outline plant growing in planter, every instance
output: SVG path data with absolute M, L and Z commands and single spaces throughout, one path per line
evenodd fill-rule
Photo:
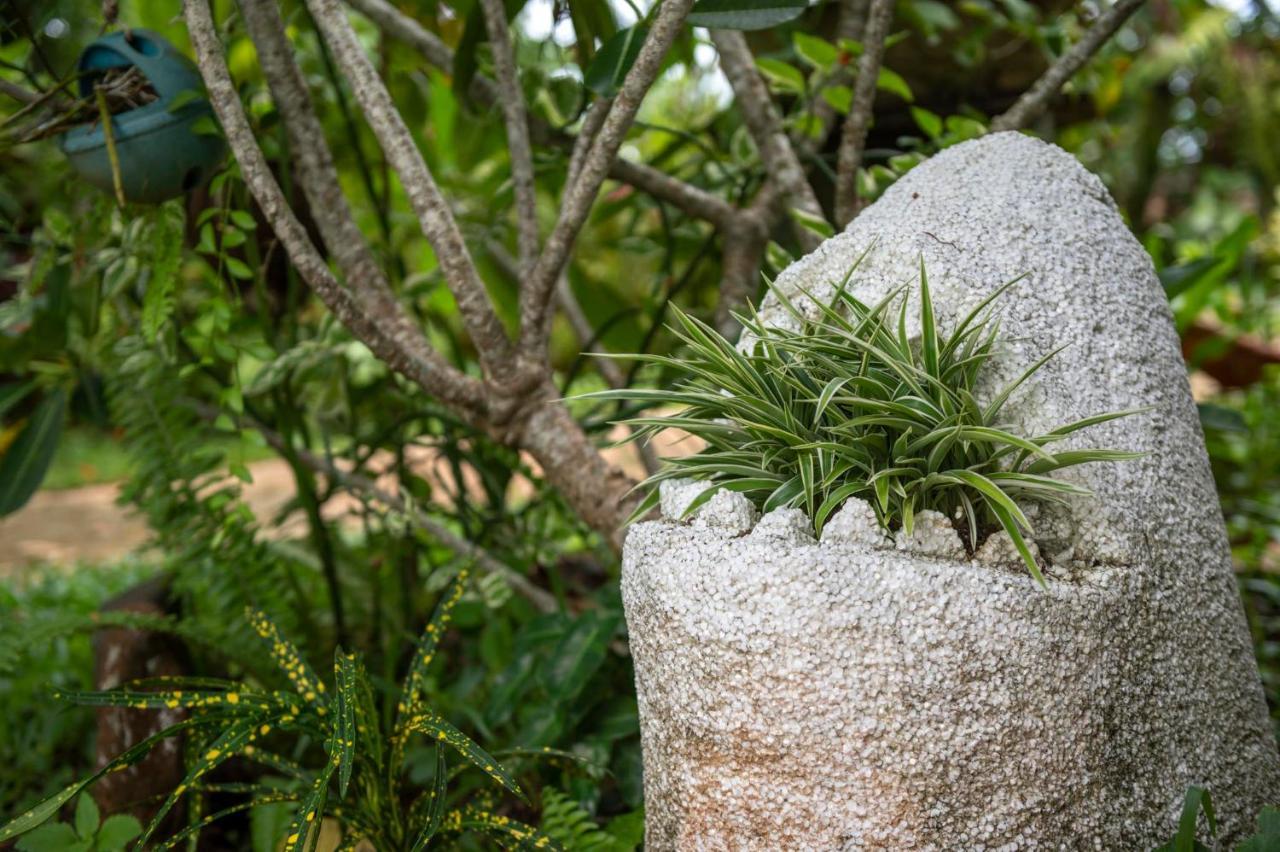
M 805 510 L 819 535 L 826 520 L 850 497 L 869 501 L 884 529 L 912 532 L 917 513 L 932 509 L 953 520 L 971 552 L 995 529 L 1007 531 L 1030 573 L 1043 585 L 1043 574 L 1026 540 L 1033 530 L 1022 502 L 1059 502 L 1091 492 L 1047 474 L 1089 462 L 1126 460 L 1141 454 L 1108 449 L 1086 449 L 1052 453 L 1053 444 L 1086 427 L 1135 413 L 1118 410 L 1081 419 L 1040 435 L 1019 435 L 1002 422 L 1002 411 L 1010 396 L 1057 352 L 1047 354 L 983 403 L 976 393 L 985 366 L 997 352 L 999 329 L 987 310 L 1018 278 L 995 290 L 945 335 L 937 326 L 923 261 L 919 281 L 920 340 L 909 334 L 907 286 L 897 288 L 875 305 L 866 305 L 848 292 L 852 269 L 827 304 L 814 300 L 818 315 L 810 317 L 778 290 L 772 291 L 795 324 L 791 329 L 764 323 L 756 313 L 738 317 L 744 328 L 743 346 L 737 347 L 711 327 L 674 307 L 677 324 L 672 330 L 686 346 L 682 356 L 640 355 L 641 361 L 675 370 L 680 376 L 671 390 L 619 389 L 590 394 L 590 398 L 682 407 L 679 413 L 631 417 L 632 439 L 646 439 L 665 429 L 678 428 L 703 440 L 707 446 L 696 454 L 668 459 L 665 468 L 641 483 L 649 492 L 635 514 L 641 517 L 657 503 L 659 482 L 684 477 L 709 484 L 684 510 L 687 517 L 721 488 L 746 494 L 762 512 L 787 506 Z

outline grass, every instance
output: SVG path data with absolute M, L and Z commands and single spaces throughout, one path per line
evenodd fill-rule
M 917 513 L 930 509 L 957 520 L 958 531 L 971 550 L 995 529 L 1007 531 L 1032 576 L 1045 583 L 1027 540 L 1033 532 L 1023 502 L 1054 503 L 1089 495 L 1087 490 L 1049 475 L 1079 464 L 1135 458 L 1133 453 L 1101 448 L 1052 452 L 1053 445 L 1084 428 L 1134 413 L 1129 411 L 1101 413 L 1038 435 L 1018 435 L 1003 419 L 1006 402 L 1057 352 L 1046 355 L 984 403 L 974 393 L 984 369 L 997 354 L 999 327 L 990 317 L 991 304 L 1020 278 L 1001 286 L 944 336 L 937 324 L 925 268 L 921 264 L 918 293 L 921 324 L 918 342 L 908 331 L 909 287 L 896 288 L 873 307 L 860 302 L 849 290 L 852 269 L 828 304 L 816 301 L 819 316 L 810 319 L 778 289 L 773 294 L 797 327 L 788 329 L 765 323 L 757 313 L 738 317 L 752 346 L 744 353 L 708 325 L 674 308 L 673 332 L 684 345 L 681 354 L 634 356 L 681 376 L 670 389 L 620 389 L 587 394 L 583 398 L 682 407 L 675 414 L 630 418 L 634 439 L 647 439 L 668 428 L 681 429 L 702 439 L 708 446 L 696 454 L 668 460 L 665 468 L 641 484 L 648 492 L 637 517 L 656 503 L 658 482 L 684 477 L 709 484 L 686 510 L 692 513 L 719 488 L 742 492 L 764 512 L 786 506 L 805 510 L 819 535 L 829 517 L 850 497 L 868 500 L 885 529 L 912 531 Z

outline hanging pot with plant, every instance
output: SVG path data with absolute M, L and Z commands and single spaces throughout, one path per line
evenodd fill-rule
M 204 96 L 202 79 L 194 65 L 161 36 L 144 28 L 112 32 L 91 43 L 79 57 L 76 84 L 85 121 L 64 133 L 59 144 L 78 174 L 88 182 L 129 202 L 156 203 L 175 198 L 204 183 L 222 161 L 226 146 L 213 121 L 211 105 Z

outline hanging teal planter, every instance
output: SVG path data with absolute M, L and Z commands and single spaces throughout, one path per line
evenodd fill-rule
M 91 43 L 82 53 L 78 63 L 80 96 L 93 99 L 95 78 L 111 69 L 126 69 L 134 65 L 146 78 L 158 96 L 152 102 L 112 115 L 111 123 L 124 195 L 128 201 L 155 203 L 174 198 L 206 182 L 221 162 L 226 149 L 221 136 L 196 132 L 196 121 L 213 114 L 195 65 L 163 38 L 147 29 L 113 32 Z M 102 121 L 94 121 L 65 133 L 60 144 L 75 170 L 88 182 L 108 192 L 114 192 L 113 175 Z

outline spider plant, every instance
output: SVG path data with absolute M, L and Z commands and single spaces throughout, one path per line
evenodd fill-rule
M 1135 412 L 1117 411 L 1084 418 L 1040 435 L 1019 435 L 1001 417 L 1010 396 L 1057 353 L 1049 352 L 983 403 L 974 394 L 983 371 L 996 355 L 999 326 L 989 313 L 993 302 L 1022 277 L 1002 285 L 945 334 L 939 330 L 923 261 L 918 282 L 920 333 L 917 341 L 908 331 L 909 284 L 895 289 L 874 305 L 866 305 L 849 292 L 850 271 L 828 302 L 812 298 L 817 316 L 809 316 L 776 287 L 772 292 L 795 328 L 767 324 L 756 311 L 738 317 L 750 346 L 745 352 L 704 323 L 674 307 L 673 332 L 685 347 L 678 356 L 633 356 L 679 375 L 671 389 L 620 389 L 584 395 L 591 399 L 623 401 L 650 408 L 680 406 L 676 414 L 646 414 L 628 419 L 633 439 L 648 439 L 665 429 L 678 429 L 702 439 L 706 447 L 694 455 L 668 459 L 663 469 L 640 484 L 648 493 L 632 518 L 645 514 L 657 502 L 657 484 L 671 478 L 688 478 L 709 483 L 685 511 L 693 512 L 719 488 L 744 493 L 763 512 L 782 507 L 800 507 L 812 520 L 816 533 L 849 497 L 870 501 L 883 528 L 911 532 L 918 512 L 934 509 L 953 519 L 971 551 L 995 529 L 1007 531 L 1031 574 L 1044 586 L 1045 580 L 1026 540 L 1033 528 L 1023 508 L 1024 501 L 1061 502 L 1090 493 L 1085 488 L 1049 476 L 1055 471 L 1084 463 L 1132 459 L 1138 454 L 1106 449 L 1052 451 L 1053 445 L 1079 430 Z

